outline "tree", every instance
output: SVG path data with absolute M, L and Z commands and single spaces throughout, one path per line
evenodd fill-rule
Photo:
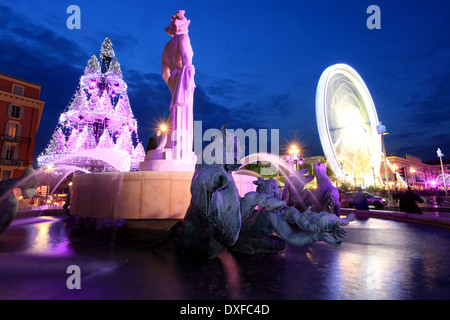
M 69 153 L 75 151 L 78 137 L 78 131 L 75 127 L 74 129 L 72 129 L 71 133 L 67 141 L 66 145 L 66 149 Z
M 58 128 L 53 134 L 46 151 L 47 154 L 55 154 L 64 153 L 66 152 L 66 148 L 65 143 L 66 143 L 65 136 L 63 133 L 61 128 Z
M 131 133 L 127 127 L 126 126 L 118 138 L 116 142 L 115 148 L 119 150 L 122 150 L 127 152 L 131 155 L 133 154 L 134 148 L 132 142 L 132 138 Z
M 60 116 L 57 127 L 60 128 L 49 143 L 49 147 L 38 157 L 38 165 L 43 166 L 55 161 L 58 157 L 53 154 L 62 150 L 63 142 L 68 141 L 65 145 L 67 153 L 75 153 L 79 151 L 95 148 L 101 148 L 123 150 L 129 153 L 133 162 L 143 161 L 146 152 L 141 152 L 140 143 L 137 132 L 137 122 L 133 114 L 127 92 L 127 85 L 124 81 L 120 64 L 115 54 L 110 41 L 107 37 L 101 45 L 100 62 L 95 54 L 89 59 L 82 75 L 75 93 L 66 109 Z M 92 159 L 81 160 L 77 159 L 77 165 L 84 168 L 92 169 Z M 116 170 L 112 167 L 106 168 L 102 165 L 98 170 Z M 72 165 L 73 158 L 69 158 L 65 164 Z
M 113 149 L 114 147 L 114 143 L 112 139 L 107 130 L 104 130 L 102 135 L 99 140 L 99 142 L 97 146 L 98 148 L 107 149 Z
M 100 66 L 100 64 L 95 54 L 94 54 L 88 62 L 88 63 L 85 69 L 85 74 L 90 74 L 97 73 L 101 71 Z
M 90 127 L 87 126 L 86 125 L 80 135 L 78 136 L 76 146 L 74 151 L 80 151 L 87 150 L 95 148 L 96 144 L 94 136 Z
M 110 64 L 112 60 L 115 56 L 114 50 L 112 48 L 112 44 L 109 38 L 107 37 L 104 41 L 101 47 L 101 55 L 100 53 L 101 61 L 101 71 L 102 73 L 106 73 L 108 71 Z
M 112 43 L 109 38 L 110 37 L 106 37 L 101 47 L 101 51 L 100 55 L 102 59 L 106 57 L 113 58 L 116 56 L 112 47 Z
M 121 69 L 120 64 L 115 56 L 111 63 L 108 71 L 109 73 L 113 73 L 117 76 L 121 77 L 122 79 L 122 73 Z

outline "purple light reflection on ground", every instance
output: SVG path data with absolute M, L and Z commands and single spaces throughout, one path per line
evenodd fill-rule
M 63 222 L 58 218 L 46 216 L 26 219 L 16 219 L 11 225 L 7 232 L 17 237 L 17 241 L 21 242 L 23 249 L 22 254 L 26 254 L 46 256 L 73 256 L 74 252 L 71 247 L 71 244 L 64 229 L 61 225 Z
M 371 218 L 359 219 L 347 226 L 347 239 L 340 248 L 335 249 L 323 243 L 298 248 L 289 246 L 282 254 L 263 254 L 252 256 L 230 253 L 226 249 L 215 260 L 203 262 L 192 260 L 177 253 L 171 241 L 154 251 L 150 247 L 156 236 L 144 232 L 121 234 L 113 223 L 108 231 L 88 223 L 74 222 L 72 218 L 60 217 L 18 219 L 0 238 L 0 299 L 163 299 L 168 300 L 191 299 L 273 299 L 277 300 L 320 299 L 450 299 L 450 230 L 421 224 Z M 81 290 L 70 290 L 66 288 L 67 267 L 73 264 L 81 268 Z

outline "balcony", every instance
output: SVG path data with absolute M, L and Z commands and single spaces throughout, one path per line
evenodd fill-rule
M 0 165 L 4 165 L 15 166 L 19 167 L 20 166 L 27 166 L 32 165 L 32 161 L 24 160 L 10 159 L 6 159 L 0 158 Z
M 5 134 L 0 134 L 0 141 L 14 142 L 22 144 L 31 144 L 31 138 L 17 136 L 13 137 Z

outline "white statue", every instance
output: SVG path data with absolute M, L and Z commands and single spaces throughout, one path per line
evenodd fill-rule
M 191 22 L 184 17 L 185 10 L 179 10 L 172 16 L 171 23 L 165 30 L 172 38 L 165 46 L 162 54 L 161 71 L 161 76 L 168 86 L 172 96 L 169 108 L 171 112 L 167 129 L 162 136 L 158 147 L 147 151 L 147 156 L 144 162 L 140 162 L 140 171 L 185 171 L 194 172 L 196 161 L 196 157 L 193 151 L 193 98 L 195 86 L 194 79 L 195 69 L 192 63 L 193 52 L 188 34 L 188 27 Z
M 162 57 L 161 68 L 161 75 L 163 79 L 167 84 L 172 95 L 170 107 L 172 124 L 171 131 L 166 147 L 172 149 L 172 159 L 187 159 L 192 156 L 193 134 L 193 97 L 195 86 L 194 79 L 195 69 L 192 63 L 193 52 L 188 34 L 188 27 L 191 22 L 184 17 L 185 10 L 178 10 L 171 20 L 171 24 L 164 30 L 173 38 L 165 45 Z

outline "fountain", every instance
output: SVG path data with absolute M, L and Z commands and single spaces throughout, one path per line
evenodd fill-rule
M 175 237 L 181 252 L 203 259 L 212 259 L 217 257 L 226 246 L 231 250 L 247 254 L 264 253 L 275 253 L 283 250 L 286 242 L 294 246 L 305 246 L 318 241 L 322 241 L 336 247 L 341 244 L 346 233 L 341 227 L 348 224 L 356 218 L 353 213 L 343 220 L 331 212 L 312 212 L 310 206 L 305 212 L 301 213 L 294 207 L 286 206 L 286 202 L 281 199 L 281 191 L 276 181 L 272 179 L 266 180 L 261 177 L 253 183 L 258 186 L 256 191 L 247 192 L 243 197 L 239 194 L 231 172 L 240 167 L 239 143 L 228 143 L 237 138 L 222 127 L 222 136 L 211 143 L 215 151 L 215 158 L 213 162 L 207 161 L 196 166 L 191 186 L 191 201 L 183 220 L 175 224 L 168 232 L 155 242 L 154 247 L 158 246 L 171 237 Z M 291 225 L 295 225 L 300 229 L 294 231 Z M 205 152 L 210 146 L 206 146 L 202 158 L 205 159 Z M 273 236 L 275 231 L 279 236 Z M 223 149 L 220 153 L 219 148 Z
M 312 212 L 310 207 L 300 211 L 295 206 L 286 206 L 286 202 L 281 198 L 281 191 L 274 179 L 267 181 L 241 169 L 248 163 L 260 160 L 269 161 L 277 171 L 283 166 L 282 173 L 293 180 L 301 177 L 291 173 L 292 168 L 277 156 L 263 153 L 242 158 L 242 153 L 238 137 L 224 127 L 213 136 L 213 141 L 203 150 L 198 159 L 192 150 L 193 144 L 193 100 L 195 68 L 192 64 L 193 51 L 187 34 L 189 23 L 181 9 L 172 17 L 171 24 L 165 31 L 173 38 L 165 45 L 162 61 L 162 77 L 167 84 L 172 95 L 170 106 L 171 115 L 170 130 L 164 134 L 158 147 L 148 151 L 139 172 L 118 172 L 98 173 L 76 176 L 73 180 L 71 203 L 71 214 L 77 216 L 114 219 L 126 219 L 129 225 L 138 226 L 132 220 L 181 219 L 161 238 L 155 242 L 155 248 L 169 238 L 175 236 L 182 251 L 203 259 L 214 259 L 226 246 L 232 250 L 248 254 L 263 252 L 278 252 L 284 249 L 286 242 L 294 246 L 304 246 L 321 240 L 333 246 L 339 246 L 344 239 L 345 231 L 340 227 L 354 220 L 354 215 L 343 220 L 334 214 L 323 211 L 323 206 L 317 206 L 318 212 Z M 330 183 L 321 167 L 315 167 L 323 181 L 317 203 L 330 199 L 335 206 L 334 188 L 326 188 Z M 289 200 L 294 200 L 294 190 L 289 188 Z M 298 231 L 293 231 L 292 224 L 298 227 Z M 276 231 L 281 237 L 271 236 Z
M 76 216 L 136 220 L 161 219 L 182 219 L 186 213 L 191 199 L 190 187 L 197 161 L 197 157 L 192 150 L 193 144 L 193 95 L 195 87 L 194 79 L 195 69 L 192 63 L 193 52 L 188 34 L 188 27 L 191 22 L 184 17 L 184 11 L 180 10 L 172 17 L 170 26 L 165 29 L 172 38 L 166 45 L 163 52 L 162 67 L 162 77 L 167 84 L 172 96 L 169 108 L 171 112 L 170 118 L 169 131 L 164 133 L 158 147 L 148 151 L 144 160 L 139 164 L 139 171 L 131 172 L 114 172 L 96 173 L 76 176 L 73 180 L 71 203 L 71 214 Z M 239 194 L 243 196 L 246 192 L 256 189 L 252 182 L 257 178 L 251 175 L 235 173 L 234 177 L 239 190 Z

